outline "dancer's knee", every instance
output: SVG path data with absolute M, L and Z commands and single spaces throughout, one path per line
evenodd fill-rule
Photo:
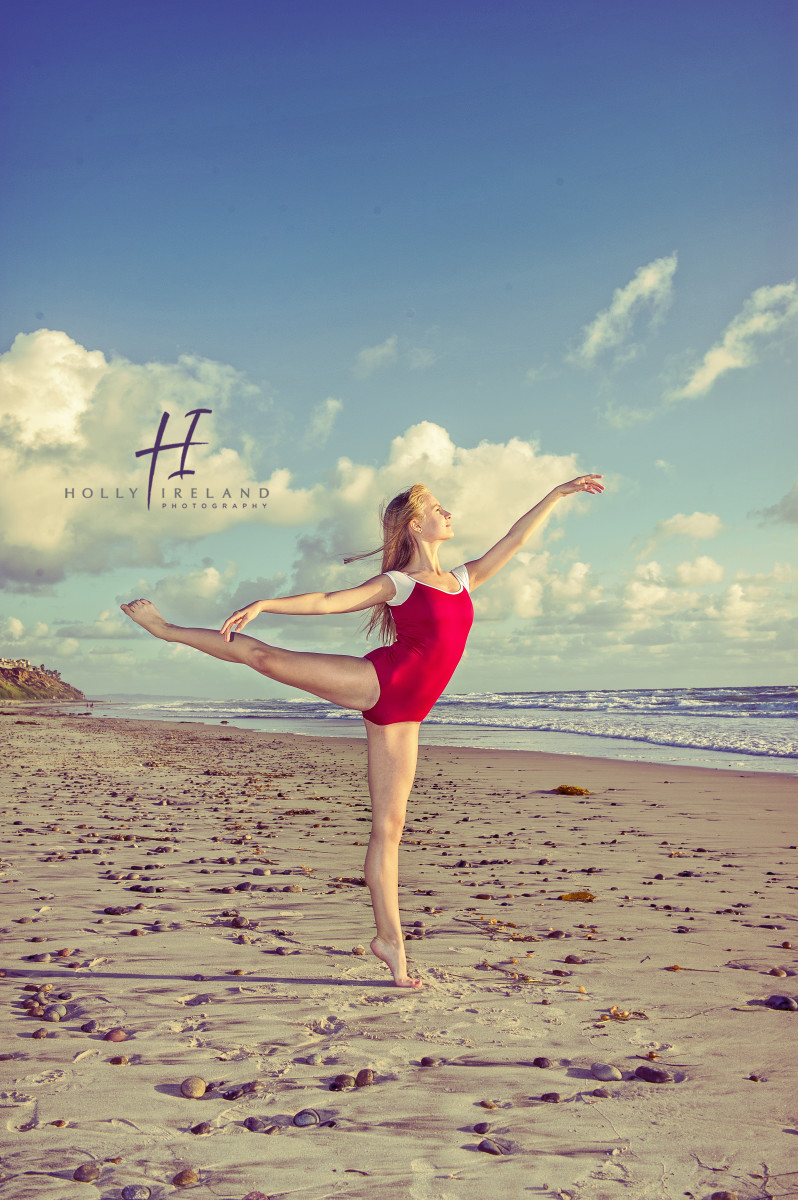
M 379 820 L 372 823 L 372 837 L 391 845 L 398 846 L 403 832 L 405 822 L 402 816 L 382 816 Z
M 248 657 L 248 664 L 260 673 L 268 676 L 272 673 L 274 662 L 274 656 L 270 647 L 264 645 L 260 645 L 252 649 Z

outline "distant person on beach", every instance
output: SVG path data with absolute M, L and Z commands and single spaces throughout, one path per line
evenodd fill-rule
M 509 532 L 481 557 L 446 572 L 437 561 L 440 546 L 452 538 L 451 515 L 423 484 L 416 484 L 390 501 L 384 511 L 382 548 L 382 573 L 351 589 L 254 601 L 228 618 L 220 630 L 178 627 L 166 621 L 151 602 L 142 598 L 120 606 L 129 617 L 159 639 L 188 645 L 219 659 L 245 665 L 270 678 L 363 714 L 367 733 L 368 781 L 372 807 L 372 829 L 365 861 L 365 877 L 371 896 L 377 931 L 370 948 L 390 969 L 397 987 L 420 988 L 422 981 L 408 977 L 398 898 L 398 850 L 417 761 L 419 727 L 450 680 L 460 660 L 473 619 L 470 593 L 502 568 L 524 544 L 562 497 L 577 493 L 602 493 L 601 475 L 589 474 L 559 485 L 510 527 Z M 385 644 L 362 657 L 291 651 L 272 646 L 240 631 L 260 613 L 302 616 L 360 611 L 373 608 L 367 631 L 378 629 Z

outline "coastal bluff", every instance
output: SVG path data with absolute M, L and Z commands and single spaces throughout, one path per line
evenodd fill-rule
M 46 701 L 84 700 L 85 696 L 82 692 L 62 680 L 58 671 L 48 669 L 43 666 L 33 667 L 28 660 L 0 658 L 0 700 L 32 699 Z

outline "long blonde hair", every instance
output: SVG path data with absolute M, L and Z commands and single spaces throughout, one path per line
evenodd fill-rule
M 402 570 L 411 562 L 416 548 L 414 539 L 409 528 L 411 521 L 422 518 L 424 501 L 430 494 L 429 489 L 421 483 L 415 483 L 407 490 L 397 495 L 386 505 L 381 505 L 380 516 L 383 532 L 382 546 L 372 551 L 346 558 L 345 563 L 361 560 L 382 553 L 382 572 L 393 570 Z M 390 607 L 385 601 L 374 606 L 365 628 L 368 636 L 376 629 L 383 643 L 390 644 L 396 639 L 396 629 Z

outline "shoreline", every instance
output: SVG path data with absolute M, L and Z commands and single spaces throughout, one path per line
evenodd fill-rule
M 231 727 L 111 718 L 58 718 L 43 706 L 0 716 L 0 767 L 6 835 L 0 890 L 5 904 L 2 1055 L 8 1106 L 0 1200 L 84 1200 L 138 1183 L 165 1200 L 180 1169 L 195 1172 L 197 1200 L 250 1197 L 477 1200 L 490 1188 L 505 1196 L 533 1192 L 581 1200 L 690 1194 L 704 1200 L 723 1187 L 745 1200 L 760 1196 L 763 1160 L 772 1186 L 789 1184 L 797 1134 L 792 1117 L 798 1013 L 768 1008 L 770 994 L 798 995 L 795 780 L 781 775 L 474 748 L 422 747 L 400 855 L 400 905 L 412 972 L 425 982 L 420 993 L 394 988 L 367 948 L 372 929 L 369 896 L 361 881 L 369 818 L 363 741 L 263 734 Z M 36 997 L 63 998 L 64 1017 L 52 1023 L 22 1007 Z M 200 1100 L 183 1097 L 179 1084 L 194 1075 L 210 1085 Z M 373 1072 L 365 1086 L 330 1090 L 338 1075 Z M 78 1165 L 95 1162 L 99 1184 L 73 1182 Z M 667 1073 L 660 1085 L 636 1075 L 639 1067 Z M 319 1122 L 299 1128 L 292 1117 L 313 1109 Z M 614 1069 L 608 1083 L 591 1073 L 596 1061 Z M 586 795 L 557 795 L 560 783 L 589 789 Z M 111 1027 L 124 1030 L 123 1045 L 102 1040 Z
M 479 725 L 426 723 L 420 727 L 420 745 L 445 749 L 482 749 L 496 751 L 550 754 L 568 760 L 587 758 L 610 762 L 657 765 L 673 769 L 679 767 L 786 776 L 798 776 L 798 760 L 772 755 L 745 754 L 595 735 L 517 729 Z M 85 708 L 91 704 L 93 719 L 105 721 L 110 719 L 159 724 L 196 725 L 211 729 L 222 727 L 279 736 L 365 742 L 365 729 L 354 717 L 348 729 L 340 719 L 301 718 L 191 718 L 105 713 L 102 709 L 124 708 L 130 701 L 90 701 L 60 702 L 52 708 L 39 702 L 18 700 L 14 703 L 42 710 L 40 715 L 59 716 L 54 709 Z M 544 745 L 532 748 L 522 744 L 533 738 Z M 605 749 L 607 754 L 590 753 L 590 749 Z

